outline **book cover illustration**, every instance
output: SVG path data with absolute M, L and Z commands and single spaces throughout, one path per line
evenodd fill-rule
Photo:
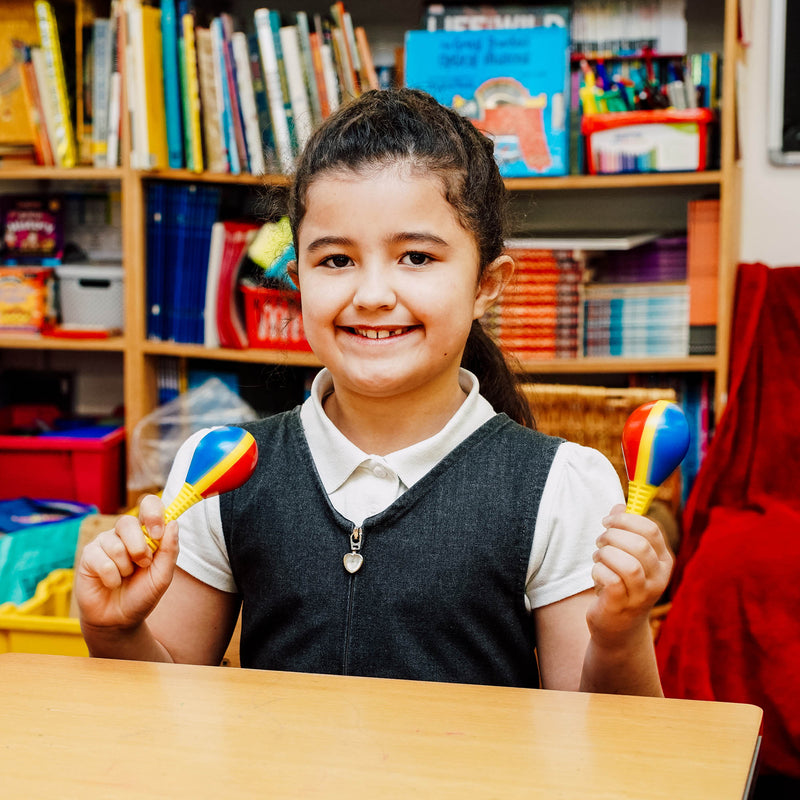
M 526 28 L 554 25 L 569 28 L 570 7 L 560 5 L 549 6 L 531 5 L 458 5 L 428 4 L 423 11 L 421 27 L 429 31 L 441 30 L 458 31 L 468 30 Z
M 405 81 L 407 86 L 427 91 L 440 102 L 468 118 L 495 142 L 495 156 L 503 177 L 522 177 L 566 174 L 568 167 L 568 62 L 569 48 L 568 29 L 559 26 L 509 30 L 441 31 L 408 31 L 405 42 Z

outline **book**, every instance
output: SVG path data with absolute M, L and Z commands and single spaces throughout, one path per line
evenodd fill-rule
M 112 66 L 109 95 L 108 123 L 108 132 L 106 156 L 106 166 L 115 167 L 119 164 L 119 146 L 122 109 L 122 81 L 126 35 L 126 18 L 119 0 L 112 0 L 110 17 L 112 32 L 111 40 L 112 44 Z
M 242 165 L 236 137 L 231 90 L 228 73 L 227 54 L 227 46 L 223 24 L 221 17 L 216 17 L 211 20 L 210 26 L 213 57 L 213 65 L 216 77 L 215 83 L 217 90 L 217 105 L 220 118 L 220 127 L 225 148 L 229 173 L 238 174 L 242 171 Z
M 297 11 L 295 15 L 299 44 L 302 57 L 303 75 L 311 109 L 312 127 L 318 125 L 323 119 L 320 92 L 318 85 L 318 75 L 315 68 L 311 42 L 311 34 L 308 14 L 304 11 Z
M 355 28 L 355 39 L 360 61 L 360 78 L 361 86 L 365 89 L 376 90 L 380 88 L 379 82 L 366 32 L 363 27 L 359 26 Z
M 178 19 L 175 0 L 161 0 L 161 19 L 162 61 L 168 156 L 169 168 L 178 169 L 184 167 L 184 140 L 182 98 L 179 64 L 178 42 L 182 32 L 182 22 Z
M 247 338 L 242 325 L 231 320 L 236 317 L 235 296 L 237 284 L 237 269 L 243 255 L 259 228 L 255 222 L 224 220 L 213 223 L 211 231 L 204 311 L 204 337 L 203 342 L 206 347 L 232 346 L 239 348 L 247 346 Z
M 231 38 L 231 43 L 236 75 L 242 119 L 250 173 L 256 175 L 263 175 L 266 171 L 263 145 L 256 102 L 249 48 L 247 36 L 244 32 L 236 31 Z
M 96 18 L 93 23 L 93 64 L 91 89 L 92 93 L 92 126 L 91 149 L 92 162 L 95 167 L 105 167 L 107 163 L 109 116 L 111 81 L 113 66 L 113 44 L 112 37 L 114 33 L 111 18 Z
M 323 120 L 329 116 L 331 109 L 328 97 L 328 90 L 323 65 L 320 38 L 320 34 L 316 32 L 309 32 L 309 43 L 312 61 L 312 67 L 314 74 L 319 106 L 320 119 Z
M 37 164 L 52 167 L 55 163 L 46 126 L 45 111 L 39 91 L 36 75 L 31 56 L 32 48 L 19 42 L 15 42 L 14 46 L 17 52 L 16 59 L 19 67 L 25 101 L 33 134 L 33 142 Z
M 27 47 L 36 47 L 40 45 L 40 36 L 33 4 L 28 0 L 6 0 L 0 4 L 0 74 L 3 78 L 0 82 L 0 118 L 4 121 L 0 127 L 0 145 L 16 145 L 33 146 L 34 134 L 25 100 L 22 78 L 16 65 L 13 45 L 15 41 Z
M 236 147 L 240 165 L 243 170 L 250 170 L 249 159 L 244 129 L 243 113 L 242 113 L 236 64 L 232 49 L 232 38 L 235 31 L 232 15 L 223 12 L 219 17 L 222 23 L 224 64 L 231 118 L 233 129 L 233 141 Z M 246 77 L 249 76 L 249 65 Z
M 296 25 L 280 27 L 279 33 L 289 95 L 289 99 L 292 109 L 292 118 L 294 125 L 294 132 L 298 151 L 303 148 L 310 137 L 313 127 L 313 121 L 303 68 L 298 29 Z
M 184 136 L 187 168 L 196 173 L 202 172 L 204 168 L 202 141 L 201 109 L 194 18 L 191 13 L 185 13 L 181 19 L 183 48 L 181 48 L 183 84 Z
M 716 326 L 718 319 L 717 301 L 718 291 L 720 201 L 716 199 L 689 200 L 687 207 L 687 236 L 686 263 L 687 279 L 690 289 L 690 310 L 689 321 L 691 326 Z
M 50 155 L 50 161 L 52 165 L 58 165 L 55 150 L 55 145 L 57 134 L 53 92 L 50 90 L 45 53 L 39 46 L 30 48 L 31 65 L 39 97 L 41 112 Z
M 257 35 L 253 32 L 247 35 L 248 52 L 250 65 L 251 80 L 256 108 L 257 123 L 264 163 L 265 172 L 273 172 L 278 171 L 274 144 L 271 127 L 269 104 L 259 49 Z
M 439 101 L 469 119 L 495 142 L 495 157 L 504 178 L 567 174 L 568 168 L 568 97 L 569 85 L 568 56 L 569 52 L 568 31 L 560 25 L 512 30 L 440 31 L 407 31 L 405 39 L 405 84 L 427 91 Z
M 51 139 L 56 165 L 63 167 L 74 167 L 77 161 L 77 149 L 73 122 L 70 107 L 65 70 L 58 30 L 58 26 L 52 5 L 46 0 L 35 0 L 34 5 L 46 70 L 47 91 L 49 104 L 52 110 L 54 125 L 54 131 Z
M 262 63 L 267 94 L 269 101 L 271 126 L 279 165 L 282 171 L 287 173 L 292 170 L 294 159 L 291 133 L 287 116 L 276 47 L 272 20 L 278 12 L 264 8 L 254 10 L 254 19 Z
M 218 76 L 214 66 L 214 59 L 211 33 L 209 28 L 197 26 L 195 32 L 198 78 L 200 94 L 200 107 L 203 138 L 204 160 L 208 171 L 215 173 L 228 173 L 227 152 L 224 143 L 221 126 L 221 119 L 218 106 L 218 100 L 221 89 L 218 85 Z

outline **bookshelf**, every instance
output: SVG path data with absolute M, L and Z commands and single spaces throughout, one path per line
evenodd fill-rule
M 714 378 L 716 412 L 720 413 L 726 401 L 731 311 L 737 257 L 739 169 L 736 159 L 734 87 L 737 40 L 738 0 L 716 0 L 704 9 L 710 21 L 703 30 L 711 30 L 723 53 L 720 160 L 719 169 L 693 173 L 598 175 L 507 179 L 514 206 L 526 215 L 533 206 L 545 213 L 548 206 L 592 204 L 598 196 L 623 206 L 639 197 L 671 205 L 674 217 L 693 198 L 711 195 L 720 200 L 720 238 L 718 276 L 718 320 L 716 354 L 678 358 L 587 358 L 523 361 L 519 367 L 533 378 L 553 382 L 571 382 L 582 377 L 623 379 L 627 376 L 705 374 Z M 139 171 L 130 166 L 131 131 L 124 117 L 121 133 L 122 166 L 107 168 L 8 167 L 0 170 L 0 193 L 56 191 L 61 184 L 84 182 L 87 187 L 99 182 L 117 187 L 121 193 L 123 257 L 125 276 L 125 330 L 121 336 L 100 340 L 72 340 L 23 335 L 0 334 L 0 370 L 4 366 L 3 351 L 75 352 L 91 354 L 101 352 L 119 355 L 128 441 L 137 422 L 157 405 L 157 362 L 162 357 L 203 360 L 209 368 L 223 364 L 271 364 L 289 367 L 316 367 L 319 361 L 310 353 L 269 350 L 235 350 L 147 340 L 146 322 L 145 198 L 147 182 L 157 180 L 219 184 L 233 189 L 287 184 L 284 175 L 263 176 L 196 173 L 186 170 Z M 401 36 L 403 28 L 415 26 L 419 8 L 402 3 L 375 4 L 351 1 L 346 6 L 373 37 L 373 25 L 379 37 Z M 324 10 L 325 4 L 297 1 L 281 5 L 281 10 Z M 252 0 L 238 0 L 233 9 L 240 19 L 260 5 Z M 72 0 L 78 10 L 91 0 Z M 568 230 L 569 221 L 559 219 L 560 231 Z M 550 224 L 546 212 L 542 224 Z

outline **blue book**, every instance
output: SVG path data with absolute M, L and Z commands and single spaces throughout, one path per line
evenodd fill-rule
M 184 144 L 182 118 L 182 100 L 181 96 L 178 51 L 178 37 L 179 21 L 176 15 L 175 0 L 161 0 L 161 22 L 164 86 L 168 155 L 169 168 L 178 169 L 184 167 Z
M 552 26 L 505 30 L 444 31 L 408 30 L 405 39 L 405 81 L 407 86 L 427 91 L 441 103 L 458 111 L 494 140 L 496 159 L 503 177 L 523 177 L 567 174 L 569 165 L 569 31 L 565 26 Z
M 234 174 L 241 174 L 241 164 L 234 126 L 233 109 L 227 77 L 226 54 L 227 48 L 222 20 L 220 17 L 215 17 L 210 24 L 212 47 L 215 62 L 214 66 L 220 77 L 221 87 L 222 106 L 221 125 L 223 138 L 228 157 L 230 172 Z
M 147 260 L 146 271 L 146 299 L 147 303 L 146 318 L 148 339 L 164 340 L 164 300 L 163 293 L 164 285 L 165 241 L 164 233 L 166 222 L 166 185 L 162 182 L 152 182 L 147 185 L 146 255 Z

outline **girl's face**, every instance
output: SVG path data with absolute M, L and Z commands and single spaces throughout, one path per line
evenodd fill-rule
M 458 369 L 472 321 L 482 315 L 503 287 L 495 269 L 486 270 L 486 278 L 478 285 L 479 252 L 473 236 L 460 225 L 452 207 L 443 197 L 441 180 L 432 174 L 421 174 L 403 166 L 357 172 L 343 171 L 322 175 L 311 184 L 306 197 L 306 212 L 298 231 L 298 271 L 306 336 L 318 357 L 332 373 L 336 392 L 350 392 L 363 397 L 386 398 L 421 391 L 451 393 L 458 387 Z

